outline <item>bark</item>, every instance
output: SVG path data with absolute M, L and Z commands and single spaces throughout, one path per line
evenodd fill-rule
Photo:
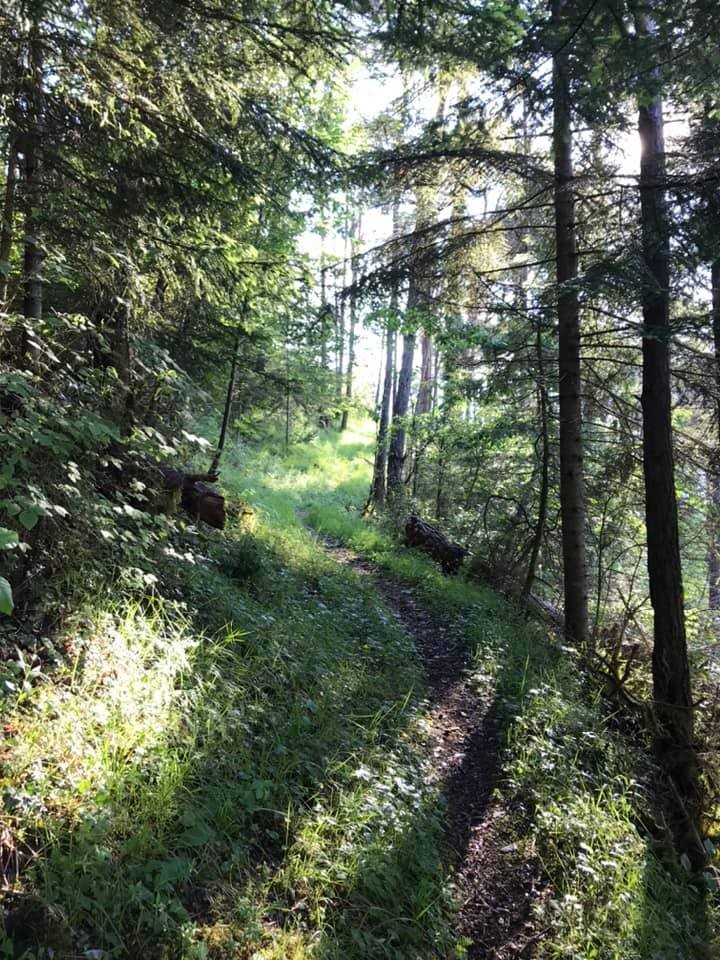
M 358 276 L 357 249 L 360 239 L 361 224 L 359 220 L 353 222 L 351 229 L 353 238 L 352 243 L 351 281 L 353 288 L 350 300 L 350 321 L 348 335 L 348 361 L 345 382 L 345 394 L 346 404 L 343 410 L 340 425 L 340 431 L 346 430 L 348 423 L 350 402 L 353 395 L 353 375 L 355 359 L 355 350 L 357 310 L 355 287 Z
M 336 369 L 335 373 L 336 381 L 336 398 L 338 405 L 342 398 L 342 388 L 344 364 L 345 329 L 346 301 L 344 295 L 339 295 L 339 302 L 336 306 Z
M 344 292 L 346 285 L 349 250 L 349 238 L 346 233 L 342 275 L 342 282 L 343 292 L 336 296 L 336 365 L 335 372 L 336 398 L 338 410 L 342 404 L 344 360 L 345 336 L 346 306 L 346 298 Z
M 405 421 L 409 409 L 416 335 L 412 333 L 403 336 L 403 350 L 392 420 L 392 433 L 388 458 L 387 481 L 387 493 L 389 498 L 397 497 L 402 487 L 405 457 Z M 414 307 L 417 290 L 412 284 L 408 299 L 408 308 Z
M 537 389 L 541 449 L 540 454 L 540 467 L 541 475 L 538 511 L 524 587 L 524 596 L 529 596 L 532 590 L 545 531 L 547 519 L 549 480 L 550 439 L 549 434 L 549 402 L 545 370 L 541 324 L 538 319 L 536 331 Z
M 14 139 L 11 135 L 8 145 L 7 173 L 2 213 L 2 224 L 0 238 L 0 288 L 0 310 L 7 310 L 8 300 L 9 270 L 13 239 L 13 223 L 15 207 L 17 176 L 17 151 Z
M 639 129 L 641 148 L 640 189 L 642 244 L 645 273 L 642 295 L 644 325 L 642 386 L 643 452 L 648 575 L 654 618 L 653 687 L 656 713 L 660 726 L 656 743 L 658 753 L 672 779 L 681 802 L 673 827 L 680 847 L 697 855 L 695 823 L 700 810 L 696 759 L 693 747 L 693 713 L 685 626 L 671 419 L 670 340 L 671 333 L 669 303 L 670 265 L 669 225 L 666 201 L 666 176 L 662 98 L 657 94 L 649 104 L 639 106 Z M 653 34 L 654 26 L 647 16 L 637 16 L 635 21 L 638 34 Z
M 371 500 L 375 507 L 380 508 L 384 507 L 386 496 L 386 475 L 388 452 L 388 437 L 391 412 L 394 368 L 394 356 L 395 336 L 393 331 L 388 330 L 386 337 L 386 347 L 385 368 L 376 452 L 374 466 Z
M 397 397 L 399 373 L 399 367 L 396 361 L 393 376 L 392 408 L 395 409 L 397 404 Z M 400 353 L 400 336 L 398 332 L 395 332 L 394 336 L 395 340 L 394 347 L 394 355 L 397 359 Z
M 720 545 L 717 531 L 720 518 L 720 260 L 715 259 L 711 265 L 712 309 L 712 322 L 714 345 L 714 364 L 716 395 L 716 416 L 718 432 L 716 456 L 708 475 L 710 519 L 710 537 L 708 563 L 709 597 L 709 608 L 713 611 L 720 611 Z
M 554 189 L 559 357 L 560 455 L 560 486 L 566 638 L 578 647 L 587 648 L 589 642 L 587 575 L 585 544 L 586 509 L 584 488 L 580 356 L 580 322 L 578 294 L 573 284 L 578 272 L 572 156 L 571 104 L 570 100 L 568 50 L 567 45 L 553 56 L 553 81 L 554 119 L 553 138 L 555 185 Z M 567 0 L 552 0 L 553 23 L 567 26 Z
M 23 312 L 26 320 L 36 322 L 42 320 L 43 302 L 43 288 L 41 274 L 43 255 L 40 239 L 40 209 L 42 201 L 42 74 L 43 70 L 42 53 L 42 43 L 37 23 L 31 26 L 28 48 L 28 67 L 25 86 L 25 107 L 23 144 L 24 164 L 23 200 L 24 208 L 24 227 L 25 243 L 23 261 L 23 287 L 24 291 Z
M 284 438 L 285 452 L 287 453 L 289 449 L 291 432 L 291 392 L 289 342 L 286 339 L 285 348 L 285 370 L 286 374 L 285 395 L 285 433 Z
M 381 338 L 381 357 L 376 384 L 373 407 L 373 415 L 379 417 L 381 404 L 381 392 L 383 388 L 385 373 L 385 359 L 387 352 L 387 346 L 386 342 L 389 334 L 388 331 L 383 331 Z
M 23 73 L 21 52 L 19 49 L 16 61 L 15 86 L 12 103 L 8 111 L 8 134 L 6 180 L 2 211 L 2 222 L 0 226 L 0 294 L 0 310 L 8 310 L 9 269 L 14 237 L 14 221 L 17 191 L 18 142 L 19 138 L 18 121 L 18 96 Z
M 421 337 L 421 358 L 420 379 L 415 409 L 416 417 L 429 413 L 432 408 L 433 385 L 434 379 L 433 343 L 429 334 L 423 330 Z
M 323 237 L 321 238 L 320 267 L 321 304 L 319 314 L 320 323 L 321 353 L 320 362 L 323 369 L 327 368 L 328 359 L 328 355 L 326 329 L 325 325 L 326 323 L 328 306 L 326 296 L 326 271 L 324 245 Z
M 218 441 L 218 445 L 209 470 L 210 475 L 217 473 L 221 457 L 224 449 L 231 413 L 235 389 L 245 319 L 247 315 L 247 303 L 244 303 L 242 309 L 242 320 L 237 329 L 235 337 L 233 352 L 220 433 Z

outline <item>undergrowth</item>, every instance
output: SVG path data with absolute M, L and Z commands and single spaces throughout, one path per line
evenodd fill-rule
M 399 548 L 387 528 L 359 517 L 369 481 L 369 436 L 348 431 L 291 449 L 290 454 L 239 447 L 231 451 L 222 476 L 229 499 L 252 507 L 235 513 L 224 535 L 188 527 L 167 543 L 150 577 L 119 582 L 115 600 L 90 595 L 53 639 L 54 667 L 9 686 L 4 709 L 0 777 L 4 813 L 0 846 L 6 957 L 136 958 L 452 958 L 464 955 L 451 933 L 454 908 L 442 835 L 443 805 L 423 751 L 423 684 L 411 642 L 381 601 L 371 582 L 334 563 L 304 524 L 343 541 L 414 585 L 419 597 L 468 646 L 473 680 L 494 703 L 508 731 L 502 792 L 518 823 L 518 838 L 527 856 L 540 862 L 548 884 L 536 907 L 537 957 L 612 960 L 682 960 L 711 955 L 712 902 L 664 848 L 651 797 L 656 774 L 638 733 L 633 743 L 584 677 L 572 655 L 499 595 L 462 577 L 446 578 L 424 557 Z
M 5 811 L 1 850 L 4 887 L 5 955 L 20 957 L 260 958 L 457 956 L 449 929 L 450 899 L 440 845 L 442 802 L 430 781 L 417 718 L 422 686 L 409 641 L 369 584 L 335 564 L 300 523 L 288 498 L 256 473 L 229 468 L 224 478 L 230 497 L 252 500 L 255 512 L 233 520 L 225 535 L 187 529 L 157 564 L 154 590 L 123 590 L 113 603 L 88 600 L 57 644 L 67 651 L 53 671 L 42 674 L 5 702 L 0 783 Z
M 589 960 L 690 960 L 715 956 L 718 949 L 718 874 L 713 868 L 695 878 L 673 854 L 655 797 L 661 779 L 643 733 L 622 723 L 585 675 L 572 650 L 561 648 L 545 627 L 481 584 L 445 576 L 425 557 L 399 547 L 387 522 L 366 522 L 347 503 L 362 504 L 370 480 L 352 457 L 344 476 L 338 459 L 319 464 L 318 477 L 305 482 L 312 501 L 307 504 L 308 520 L 318 530 L 345 543 L 412 584 L 429 609 L 450 622 L 450 628 L 471 651 L 474 680 L 495 697 L 508 732 L 502 793 L 516 813 L 527 856 L 539 859 L 548 887 L 535 909 L 539 935 L 535 956 Z M 301 452 L 293 464 L 301 477 L 307 477 L 307 451 Z M 353 449 L 353 441 L 342 439 L 337 449 L 342 459 L 344 446 Z M 326 444 L 323 456 L 333 457 Z

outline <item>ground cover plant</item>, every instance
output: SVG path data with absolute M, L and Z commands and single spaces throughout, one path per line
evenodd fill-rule
M 228 490 L 253 496 L 253 519 L 226 536 L 194 537 L 181 556 L 162 560 L 165 591 L 182 588 L 183 601 L 168 599 L 161 587 L 85 610 L 72 629 L 73 652 L 65 664 L 6 704 L 2 787 L 7 819 L 3 862 L 6 882 L 18 884 L 6 915 L 6 950 L 33 957 L 93 950 L 97 956 L 311 955 L 426 955 L 448 948 L 446 877 L 438 844 L 441 802 L 428 781 L 417 718 L 421 681 L 408 642 L 371 588 L 334 565 L 299 523 L 285 497 L 238 471 L 228 475 Z

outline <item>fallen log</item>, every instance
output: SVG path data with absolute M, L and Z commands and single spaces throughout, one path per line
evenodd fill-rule
M 178 504 L 190 515 L 217 529 L 223 529 L 225 524 L 225 505 L 224 496 L 204 481 L 217 481 L 217 474 L 187 474 L 169 467 L 160 465 L 160 471 L 166 492 L 170 494 L 176 504 Z
M 413 513 L 408 519 L 405 528 L 405 541 L 406 545 L 422 549 L 441 565 L 444 574 L 453 574 L 457 573 L 469 551 L 458 543 L 451 542 L 443 535 L 439 529 Z

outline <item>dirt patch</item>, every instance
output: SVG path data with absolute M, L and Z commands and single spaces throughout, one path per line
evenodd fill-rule
M 447 627 L 420 604 L 407 584 L 331 540 L 321 538 L 336 561 L 351 567 L 355 572 L 372 577 L 378 589 L 414 640 L 427 677 L 429 707 L 427 732 L 436 772 L 447 799 L 446 841 L 454 860 L 454 881 L 459 907 L 456 923 L 458 937 L 465 941 L 469 960 L 505 960 L 530 958 L 541 936 L 529 915 L 532 904 L 541 896 L 541 883 L 536 866 L 521 855 L 513 834 L 511 813 L 494 792 L 500 772 L 500 754 L 503 726 L 493 702 L 483 698 L 467 680 L 467 653 L 453 640 Z

